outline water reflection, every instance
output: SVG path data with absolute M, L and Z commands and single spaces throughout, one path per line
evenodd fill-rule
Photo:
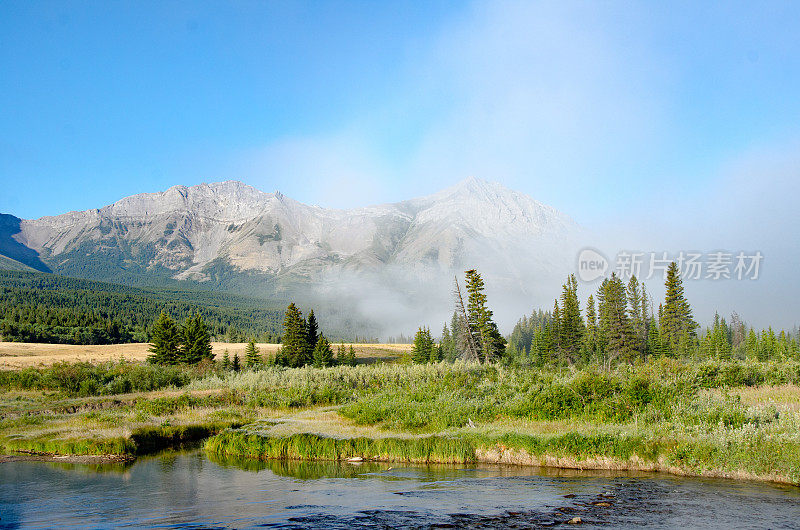
M 18 462 L 0 464 L 0 528 L 33 527 L 73 527 L 148 526 L 250 527 L 259 525 L 285 527 L 424 526 L 433 524 L 472 527 L 544 526 L 563 523 L 573 517 L 581 517 L 586 526 L 637 526 L 643 524 L 715 528 L 746 527 L 795 528 L 800 517 L 800 489 L 750 482 L 680 478 L 654 474 L 552 470 L 506 466 L 399 466 L 394 464 L 281 461 L 264 462 L 216 456 L 194 451 L 168 453 L 140 460 L 133 465 L 115 464 L 90 466 L 60 463 Z

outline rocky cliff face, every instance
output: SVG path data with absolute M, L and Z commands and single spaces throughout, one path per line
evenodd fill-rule
M 458 268 L 467 264 L 482 252 L 517 255 L 548 249 L 576 229 L 575 224 L 563 214 L 528 197 L 497 184 L 471 178 L 436 194 L 399 203 L 349 210 L 334 210 L 304 205 L 278 193 L 265 193 L 239 182 L 232 181 L 188 187 L 176 186 L 164 192 L 135 195 L 100 209 L 21 221 L 15 240 L 38 253 L 56 271 L 71 270 L 78 266 L 97 278 L 117 267 L 167 272 L 172 278 L 206 280 L 212 266 L 222 263 L 238 271 L 279 275 L 297 271 L 318 272 L 330 266 L 352 270 L 373 269 L 389 264 L 416 267 Z
M 266 193 L 237 181 L 198 185 L 193 187 L 175 186 L 163 192 L 134 195 L 100 209 L 21 221 L 13 240 L 34 252 L 55 272 L 81 277 L 142 284 L 171 279 L 218 283 L 223 288 L 236 287 L 265 294 L 315 286 L 334 296 L 353 291 L 354 278 L 362 289 L 425 293 L 424 283 L 449 277 L 467 267 L 479 267 L 498 288 L 529 292 L 529 278 L 555 274 L 560 278 L 572 263 L 567 243 L 579 230 L 571 218 L 527 196 L 494 183 L 471 178 L 435 194 L 398 203 L 347 210 L 326 209 L 303 204 L 277 193 Z

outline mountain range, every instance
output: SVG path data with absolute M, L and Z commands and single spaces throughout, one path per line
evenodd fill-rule
M 0 268 L 32 269 L 77 277 L 140 285 L 184 282 L 267 297 L 353 299 L 369 314 L 396 313 L 385 305 L 438 307 L 442 302 L 421 299 L 436 294 L 449 311 L 452 274 L 474 267 L 484 272 L 489 292 L 532 296 L 538 279 L 564 276 L 572 263 L 572 244 L 581 229 L 566 215 L 522 193 L 476 178 L 469 178 L 436 194 L 395 203 L 343 210 L 306 205 L 277 192 L 267 193 L 237 181 L 171 187 L 167 191 L 134 195 L 102 208 L 28 220 L 0 214 Z

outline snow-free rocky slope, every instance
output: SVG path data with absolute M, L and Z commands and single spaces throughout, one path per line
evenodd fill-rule
M 33 251 L 53 272 L 89 278 L 142 284 L 172 279 L 211 282 L 268 293 L 363 275 L 380 278 L 428 278 L 477 266 L 510 287 L 524 285 L 526 278 L 547 273 L 567 274 L 571 256 L 563 255 L 566 242 L 578 231 L 574 222 L 566 215 L 529 197 L 496 183 L 470 178 L 435 194 L 398 203 L 346 210 L 328 209 L 303 204 L 279 193 L 266 193 L 237 181 L 173 187 L 163 192 L 134 195 L 99 209 L 19 221 L 19 231 L 11 236 L 14 243 Z

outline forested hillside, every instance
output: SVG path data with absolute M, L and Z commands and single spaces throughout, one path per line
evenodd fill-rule
M 200 314 L 208 326 L 212 336 L 224 341 L 241 342 L 251 337 L 260 341 L 277 342 L 281 334 L 284 303 L 203 290 L 143 289 L 107 283 L 64 277 L 50 274 L 0 270 L 0 336 L 6 341 L 84 344 L 98 344 L 149 341 L 149 328 L 163 310 L 180 321 L 195 313 Z

